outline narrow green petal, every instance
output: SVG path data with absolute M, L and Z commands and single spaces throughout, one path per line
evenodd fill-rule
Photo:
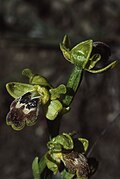
M 49 91 L 51 95 L 51 100 L 56 100 L 54 99 L 60 98 L 61 93 L 62 94 L 65 94 L 66 92 L 66 86 L 62 84 L 60 85 L 56 88 L 53 88 L 49 90 Z
M 91 73 L 101 73 L 109 69 L 110 69 L 114 68 L 117 64 L 119 62 L 116 61 L 114 61 L 105 67 L 97 70 L 93 70 L 87 69 L 85 67 L 85 70 Z

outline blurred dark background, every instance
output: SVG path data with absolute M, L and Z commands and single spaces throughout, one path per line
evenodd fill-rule
M 31 68 L 33 72 L 38 73 L 48 78 L 53 85 L 57 85 L 61 83 L 66 83 L 69 74 L 72 67 L 63 57 L 60 51 L 59 45 L 65 33 L 70 36 L 73 45 L 83 40 L 92 39 L 95 41 L 102 41 L 106 43 L 111 47 L 112 53 L 111 59 L 120 59 L 120 50 L 119 46 L 120 42 L 120 0 L 114 0 L 44 0 L 0 0 L 0 179 L 32 179 L 31 163 L 35 156 L 40 156 L 46 151 L 46 143 L 48 139 L 48 133 L 46 123 L 41 113 L 39 122 L 35 126 L 26 128 L 19 132 L 12 130 L 5 122 L 5 116 L 9 110 L 9 106 L 13 99 L 9 95 L 6 91 L 5 84 L 10 81 L 21 81 L 25 82 L 25 78 L 20 75 L 23 68 Z M 88 138 L 90 142 L 90 150 L 95 142 L 97 140 L 96 144 L 90 155 L 96 157 L 99 162 L 99 167 L 96 173 L 92 178 L 95 179 L 120 179 L 120 119 L 119 115 L 116 120 L 115 120 L 120 111 L 120 86 L 119 82 L 120 76 L 120 66 L 118 65 L 114 70 L 110 70 L 104 74 L 94 75 L 85 73 L 81 87 L 78 92 L 73 103 L 70 113 L 66 114 L 62 120 L 61 128 L 61 132 L 70 132 L 74 130 L 78 131 L 82 137 Z M 112 121 L 116 121 L 113 124 L 99 140 L 97 139 L 101 134 L 102 131 L 109 126 Z

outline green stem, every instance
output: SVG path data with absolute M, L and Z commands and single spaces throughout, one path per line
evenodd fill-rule
M 73 69 L 71 74 L 68 80 L 67 85 L 67 93 L 64 98 L 62 102 L 64 107 L 66 107 L 70 106 L 71 103 L 76 93 L 78 88 L 80 85 L 82 78 L 83 70 L 76 66 Z M 63 115 L 58 115 L 56 119 L 53 121 L 47 120 L 49 135 L 49 137 L 50 139 L 58 135 L 59 133 L 60 123 L 62 116 Z
M 70 106 L 71 103 L 78 89 L 78 87 L 79 87 L 82 80 L 83 69 L 80 68 L 76 66 L 74 66 L 73 70 L 68 80 L 67 85 L 67 93 L 64 98 L 62 102 L 63 102 L 64 107 L 66 107 Z
M 64 107 L 68 107 L 71 103 L 77 91 L 78 87 L 79 87 L 82 80 L 82 78 L 83 70 L 76 66 L 73 69 L 71 74 L 68 80 L 67 85 L 67 93 L 62 101 Z M 62 116 L 62 114 L 58 115 L 56 119 L 53 121 L 47 120 L 48 129 L 49 133 L 49 137 L 50 139 L 58 135 L 59 134 L 60 124 Z M 51 177 L 52 179 L 51 173 L 47 173 L 47 178 Z M 43 175 L 46 176 L 46 173 Z

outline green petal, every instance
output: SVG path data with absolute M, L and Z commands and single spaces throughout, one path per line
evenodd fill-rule
M 16 82 L 11 82 L 6 84 L 6 88 L 8 92 L 13 98 L 17 98 L 24 95 L 25 93 L 34 91 L 34 86 L 29 84 L 22 83 Z
M 62 94 L 65 94 L 66 92 L 66 86 L 62 84 L 60 85 L 56 88 L 53 88 L 49 90 L 49 91 L 51 95 L 51 100 L 56 100 L 54 99 L 60 98 L 61 93 Z

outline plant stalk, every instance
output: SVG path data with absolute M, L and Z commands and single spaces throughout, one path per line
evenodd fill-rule
M 75 95 L 81 83 L 83 75 L 83 69 L 79 67 L 75 66 L 74 67 L 70 76 L 67 83 L 67 93 L 64 98 L 62 102 L 63 102 L 64 107 L 69 107 L 71 103 L 72 102 Z
M 64 97 L 62 101 L 63 107 L 69 107 L 71 103 L 72 102 L 75 95 L 81 83 L 83 74 L 83 70 L 76 66 L 75 65 L 71 73 L 66 86 L 67 88 L 67 92 Z M 60 122 L 62 117 L 62 114 L 58 115 L 56 119 L 53 121 L 47 120 L 49 135 L 49 137 L 50 139 L 58 135 L 59 133 L 60 126 Z

